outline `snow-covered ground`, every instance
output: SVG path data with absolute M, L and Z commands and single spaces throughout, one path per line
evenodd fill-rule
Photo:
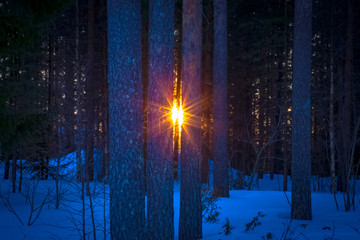
M 311 239 L 315 240 L 324 239 L 336 239 L 345 240 L 360 239 L 360 210 L 344 212 L 342 194 L 337 194 L 336 198 L 341 210 L 337 211 L 334 196 L 326 192 L 313 192 L 312 199 L 313 221 L 290 221 L 290 206 L 287 198 L 291 200 L 291 193 L 279 191 L 282 187 L 282 176 L 276 174 L 274 180 L 270 180 L 269 176 L 265 175 L 256 185 L 256 190 L 232 190 L 229 198 L 221 198 L 218 202 L 220 215 L 216 223 L 203 222 L 203 239 Z M 3 169 L 0 167 L 0 190 L 1 194 L 0 205 L 0 239 L 5 240 L 30 239 L 36 240 L 47 239 L 80 239 L 82 225 L 81 218 L 81 187 L 74 181 L 62 181 L 61 186 L 62 197 L 59 209 L 55 209 L 54 190 L 55 180 L 37 181 L 25 178 L 22 193 L 12 193 L 10 180 L 3 180 Z M 104 239 L 104 222 L 106 223 L 107 239 L 109 239 L 109 187 L 101 183 L 93 183 L 91 187 L 93 194 L 93 202 L 95 206 L 95 218 L 97 239 Z M 35 203 L 34 208 L 40 206 L 48 191 L 51 191 L 38 218 L 32 225 L 28 226 L 29 217 L 31 210 L 31 202 Z M 175 239 L 177 239 L 178 226 L 180 189 L 179 184 L 175 183 L 174 207 L 175 211 Z M 89 239 L 93 239 L 88 197 L 86 199 L 86 229 Z M 230 235 L 225 235 L 223 227 L 227 217 L 234 228 Z M 246 232 L 246 224 L 250 224 L 253 220 L 253 224 L 261 224 Z M 10 205 L 19 218 L 9 210 Z M 31 222 L 36 216 L 37 212 L 35 209 Z M 355 204 L 359 205 L 359 200 L 357 196 Z M 260 211 L 261 216 L 254 220 Z M 33 189 L 35 194 L 33 200 Z M 19 219 L 25 224 L 23 226 Z M 40 183 L 35 186 L 36 182 Z

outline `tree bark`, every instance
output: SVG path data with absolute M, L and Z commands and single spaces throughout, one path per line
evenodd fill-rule
M 311 220 L 312 216 L 311 201 L 311 146 L 310 142 L 311 138 L 311 100 L 311 49 L 312 27 L 312 0 L 295 0 L 295 7 L 294 43 L 293 88 L 292 106 L 292 192 L 291 219 Z
M 179 240 L 192 239 L 198 239 L 202 238 L 202 220 L 201 197 L 201 103 L 201 46 L 202 6 L 201 1 L 183 0 L 183 24 L 182 41 L 183 45 L 182 52 L 182 79 L 183 107 L 185 110 L 185 124 L 181 136 L 181 157 L 180 196 Z
M 174 62 L 174 0 L 150 0 L 149 31 L 149 83 L 148 94 L 149 100 L 148 123 L 148 150 L 147 173 L 147 230 L 146 234 L 148 239 L 174 239 L 174 218 L 173 195 L 174 182 L 173 177 L 173 139 L 171 110 L 169 104 L 173 98 Z
M 213 138 L 214 148 L 214 167 L 213 171 L 214 175 L 214 195 L 221 197 L 229 197 L 229 178 L 228 169 L 229 165 L 228 152 L 228 113 L 227 90 L 227 0 L 214 0 L 214 58 L 213 62 L 214 76 L 213 90 L 214 94 L 214 134 Z
M 145 239 L 144 231 L 145 221 L 144 167 L 143 156 L 143 145 L 142 130 L 143 122 L 142 105 L 141 56 L 141 7 L 140 0 L 129 1 L 127 0 L 108 0 L 108 53 L 109 75 L 109 108 L 110 172 L 110 209 L 111 239 Z
M 214 33 L 213 28 L 213 1 L 203 1 L 204 17 L 205 21 L 203 21 L 203 30 L 202 37 L 203 35 L 202 67 L 202 95 L 201 99 L 202 105 L 202 142 L 201 151 L 202 155 L 201 172 L 201 182 L 204 184 L 209 184 L 209 171 L 210 159 L 212 159 L 212 146 L 211 135 L 212 128 L 211 119 L 211 115 L 213 103 L 212 93 L 213 71 L 213 52 L 214 48 L 213 41 L 213 37 Z

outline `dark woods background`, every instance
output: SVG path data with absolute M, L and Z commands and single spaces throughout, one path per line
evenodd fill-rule
M 10 0 L 0 2 L 0 141 L 1 161 L 5 166 L 4 178 L 9 178 L 10 172 L 15 179 L 17 170 L 30 169 L 43 180 L 55 175 L 56 170 L 49 166 L 50 159 L 60 157 L 75 151 L 84 150 L 87 181 L 106 179 L 109 174 L 107 60 L 107 17 L 106 0 L 58 0 L 54 1 L 38 0 Z M 229 133 L 229 148 L 230 166 L 241 171 L 245 176 L 257 173 L 259 178 L 266 174 L 278 174 L 291 175 L 291 101 L 294 1 L 280 0 L 228 0 L 228 97 L 230 124 Z M 312 89 L 311 127 L 312 161 L 312 174 L 321 177 L 330 176 L 331 155 L 335 157 L 338 190 L 345 191 L 347 174 L 358 174 L 360 158 L 359 136 L 360 102 L 360 30 L 357 26 L 360 22 L 360 0 L 318 0 L 313 2 Z M 208 182 L 209 162 L 212 158 L 212 122 L 212 93 L 217 90 L 212 88 L 213 28 L 213 1 L 203 0 L 202 110 L 202 182 Z M 148 59 L 148 2 L 144 0 L 142 4 L 143 99 L 147 99 Z M 177 0 L 175 10 L 175 71 L 181 79 L 181 1 Z M 146 101 L 144 101 L 144 152 L 146 160 Z M 25 159 L 19 167 L 13 159 Z M 175 169 L 177 165 L 177 157 L 174 157 Z

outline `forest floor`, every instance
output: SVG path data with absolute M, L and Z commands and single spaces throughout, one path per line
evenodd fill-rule
M 291 192 L 282 192 L 282 175 L 275 175 L 274 180 L 270 180 L 269 175 L 265 175 L 254 186 L 255 190 L 232 190 L 229 198 L 220 198 L 217 202 L 219 214 L 218 219 L 215 223 L 203 222 L 203 239 L 257 239 L 289 239 L 310 239 L 315 240 L 332 239 L 347 240 L 360 239 L 360 210 L 344 212 L 343 195 L 338 193 L 336 197 L 339 207 L 337 211 L 334 195 L 327 192 L 312 192 L 312 201 L 313 221 L 304 221 L 290 220 L 290 207 L 288 199 L 291 200 Z M 61 197 L 59 209 L 55 209 L 55 180 L 44 180 L 40 181 L 24 178 L 22 193 L 12 193 L 11 185 L 9 180 L 3 180 L 3 166 L 0 166 L 0 224 L 1 240 L 29 239 L 33 240 L 50 239 L 62 239 L 71 240 L 80 239 L 82 232 L 82 214 L 81 185 L 72 180 L 62 180 L 61 185 Z M 107 240 L 109 238 L 109 186 L 101 183 L 93 183 L 91 187 L 92 197 L 95 213 L 95 223 L 97 239 L 104 239 L 104 228 Z M 178 239 L 178 230 L 180 187 L 177 181 L 174 186 L 175 234 L 175 239 Z M 85 202 L 86 206 L 85 213 L 87 239 L 93 239 L 93 231 L 88 196 Z M 223 227 L 226 222 L 226 217 L 233 228 L 230 234 L 226 235 Z M 321 181 L 314 179 L 313 190 L 321 189 L 318 185 Z M 38 218 L 33 222 L 36 217 L 42 203 L 44 203 Z M 355 205 L 359 206 L 360 200 L 356 195 Z M 28 222 L 33 223 L 29 227 Z M 30 221 L 28 217 L 32 214 Z

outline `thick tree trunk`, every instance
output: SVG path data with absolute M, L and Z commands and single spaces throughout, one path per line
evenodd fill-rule
M 141 56 L 141 7 L 140 0 L 129 1 L 127 0 L 108 0 L 108 53 L 109 75 L 109 106 L 110 160 L 110 209 L 111 239 L 144 239 L 145 214 L 144 173 L 142 128 L 143 124 L 142 103 Z
M 294 46 L 293 85 L 292 86 L 293 93 L 292 102 L 292 176 L 292 194 L 291 219 L 312 220 L 311 197 L 311 134 L 311 100 L 311 49 L 312 27 L 312 0 L 295 0 Z
M 228 149 L 228 113 L 227 90 L 227 4 L 226 0 L 214 0 L 214 62 L 213 60 L 214 77 L 213 89 L 214 95 L 214 137 L 213 135 L 214 151 L 214 195 L 221 197 L 229 197 L 229 177 L 228 170 L 229 166 Z
M 198 239 L 202 238 L 202 220 L 201 197 L 201 103 L 201 46 L 202 6 L 201 1 L 183 0 L 183 24 L 182 41 L 183 45 L 182 52 L 182 82 L 183 108 L 186 109 L 185 114 L 185 121 L 184 130 L 181 135 L 181 152 L 180 201 L 179 240 L 192 239 Z
M 150 239 L 174 239 L 174 218 L 173 195 L 174 180 L 173 179 L 173 146 L 172 121 L 169 103 L 173 99 L 174 59 L 174 0 L 150 0 L 149 31 L 149 83 L 148 94 L 149 100 L 148 123 L 148 150 L 147 173 L 147 237 Z

